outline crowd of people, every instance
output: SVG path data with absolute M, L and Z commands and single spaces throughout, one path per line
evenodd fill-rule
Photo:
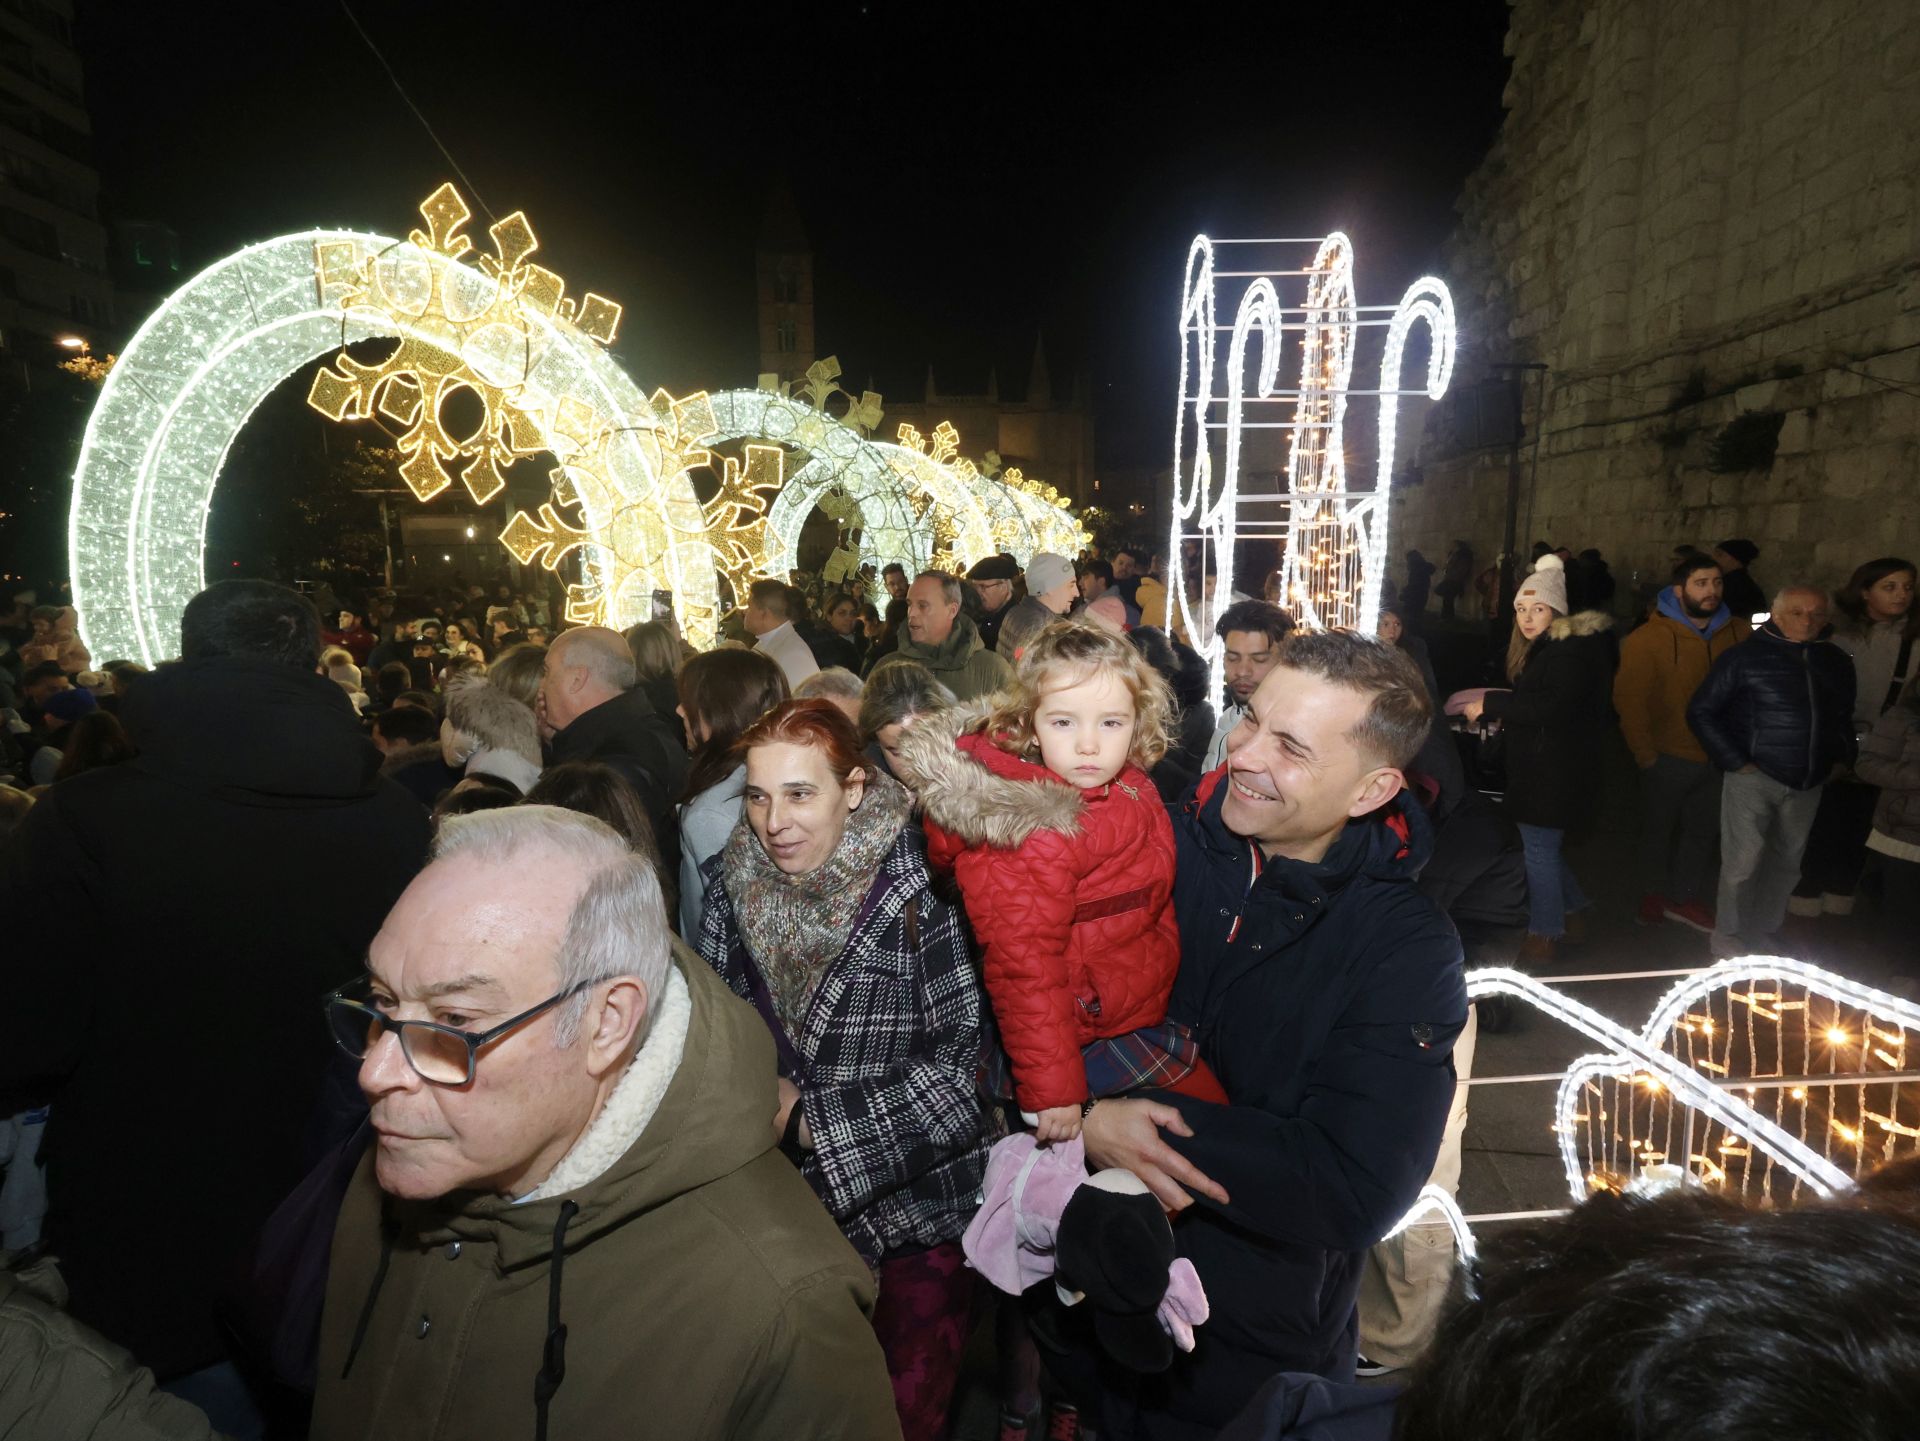
M 1829 1244 L 1899 1261 L 1920 1253 L 1920 1222 L 1903 1187 L 1764 1217 L 1704 1198 L 1605 1199 L 1490 1252 L 1463 1299 L 1396 1224 L 1427 1181 L 1456 1179 L 1473 1030 L 1462 957 L 1491 944 L 1533 966 L 1582 941 L 1591 904 L 1568 858 L 1615 729 L 1640 770 L 1640 922 L 1693 927 L 1714 955 L 1792 949 L 1787 912 L 1847 913 L 1863 883 L 1890 956 L 1909 948 L 1920 900 L 1920 716 L 1912 562 L 1870 560 L 1834 592 L 1795 582 L 1757 605 L 1751 542 L 1678 552 L 1669 585 L 1624 617 L 1600 555 L 1537 547 L 1494 648 L 1462 665 L 1443 628 L 1478 582 L 1470 546 L 1410 568 L 1375 636 L 1297 628 L 1275 586 L 1221 608 L 1224 695 L 1176 615 L 1159 555 L 987 557 L 964 576 L 887 566 L 832 586 L 756 581 L 711 650 L 692 652 L 668 615 L 627 630 L 563 625 L 507 583 L 427 596 L 309 597 L 261 580 L 216 583 L 186 606 L 177 657 L 152 668 L 87 654 L 72 610 L 18 591 L 0 627 L 0 904 L 10 921 L 0 1022 L 0 1436 L 402 1436 L 945 1437 L 973 1333 L 989 1330 L 1001 1438 L 1231 1436 L 1455 1436 L 1489 1396 L 1516 1438 L 1546 1397 L 1594 1434 L 1630 1435 L 1635 1398 L 1587 1373 L 1578 1337 L 1660 1386 L 1742 1380 L 1759 1330 L 1782 1366 L 1817 1347 L 1816 1328 L 1749 1316 L 1691 1354 L 1603 1319 L 1642 1305 L 1634 1268 L 1664 1260 L 1708 1289 L 1735 1287 L 1757 1257 L 1804 1258 L 1808 1303 L 1856 1312 L 1886 1288 Z M 1850 1358 L 1860 1436 L 1896 1435 L 1913 1361 Z M 1745 1258 L 1702 1280 L 1699 1248 L 1740 1241 Z M 1871 1324 L 1914 1345 L 1910 1308 L 1892 1302 Z M 1357 1373 L 1393 1372 L 1405 1391 L 1349 1388 Z

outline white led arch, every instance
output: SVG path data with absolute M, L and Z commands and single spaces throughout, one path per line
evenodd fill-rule
M 233 438 L 269 391 L 306 365 L 356 340 L 411 337 L 438 344 L 441 338 L 389 310 L 341 307 L 336 297 L 322 295 L 316 272 L 316 246 L 347 244 L 391 257 L 393 264 L 440 267 L 445 285 L 478 312 L 493 282 L 479 272 L 406 242 L 354 231 L 322 229 L 280 237 L 241 250 L 209 267 L 168 298 L 135 335 L 108 377 L 88 422 L 75 475 L 69 525 L 70 560 L 83 638 L 94 655 L 153 664 L 177 654 L 179 618 L 188 600 L 205 586 L 203 558 L 206 519 L 217 477 Z M 581 448 L 560 424 L 565 401 L 582 401 L 602 417 L 643 414 L 647 400 L 612 358 L 565 321 L 524 308 L 533 343 L 515 407 L 529 415 L 562 465 Z M 607 526 L 619 506 L 697 506 L 685 477 L 655 478 L 641 448 L 622 433 L 597 455 L 598 480 L 577 487 L 588 531 Z M 605 551 L 592 545 L 586 555 L 587 589 L 605 593 L 622 585 Z M 671 574 L 679 593 L 711 601 L 712 575 Z M 627 556 L 619 569 L 671 569 L 671 556 Z

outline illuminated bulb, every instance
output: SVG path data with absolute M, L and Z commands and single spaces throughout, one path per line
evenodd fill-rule
M 1793 1087 L 1790 1093 L 1792 1099 L 1804 1101 L 1807 1093 L 1805 1087 Z
M 1849 1039 L 1848 1034 L 1844 1029 L 1834 1027 L 1828 1029 L 1825 1034 L 1828 1042 L 1837 1046 L 1847 1045 Z

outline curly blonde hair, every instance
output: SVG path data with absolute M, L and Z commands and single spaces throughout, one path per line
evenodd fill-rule
M 1081 683 L 1100 670 L 1119 678 L 1134 702 L 1136 723 L 1127 759 L 1145 771 L 1157 764 L 1170 747 L 1177 708 L 1167 683 L 1125 637 L 1101 626 L 1064 618 L 1050 624 L 1023 649 L 1011 685 L 997 695 L 984 727 L 1001 747 L 1018 756 L 1036 748 L 1033 717 L 1046 693 Z

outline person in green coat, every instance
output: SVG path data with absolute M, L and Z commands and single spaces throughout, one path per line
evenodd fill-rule
M 961 612 L 962 582 L 945 572 L 929 571 L 918 576 L 908 590 L 907 633 L 899 637 L 896 649 L 875 662 L 868 675 L 897 658 L 921 663 L 962 702 L 993 694 L 1013 678 L 1009 663 L 985 645 L 973 621 Z
M 322 1325 L 312 1440 L 669 1437 L 849 1441 L 900 1436 L 891 1390 L 871 1321 L 874 1280 L 777 1144 L 774 1046 L 758 1014 L 670 936 L 654 870 L 599 820 L 554 808 L 526 805 L 447 820 L 431 863 L 397 903 L 369 951 L 369 977 L 327 1002 L 334 1038 L 357 1057 L 376 1141 L 350 1184 L 336 1228 Z

